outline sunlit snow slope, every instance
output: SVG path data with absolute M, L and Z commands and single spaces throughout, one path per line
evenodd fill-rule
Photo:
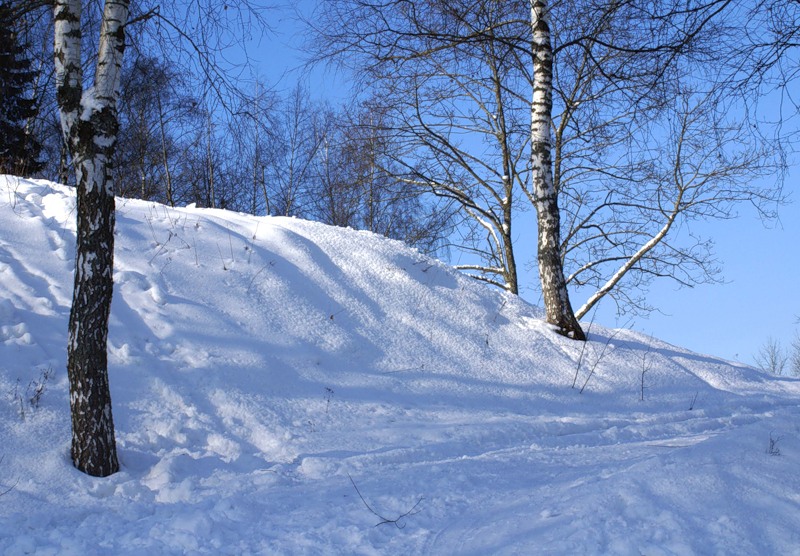
M 106 480 L 86 477 L 73 469 L 68 456 L 70 436 L 65 355 L 74 252 L 75 196 L 68 187 L 0 176 L 0 494 L 0 554 L 760 554 L 800 554 L 800 383 L 678 348 L 629 331 L 592 327 L 587 345 L 557 336 L 541 319 L 540 311 L 514 297 L 494 291 L 399 243 L 375 235 L 288 218 L 260 218 L 217 210 L 175 208 L 134 200 L 118 200 L 115 291 L 110 328 L 110 380 L 122 471 Z

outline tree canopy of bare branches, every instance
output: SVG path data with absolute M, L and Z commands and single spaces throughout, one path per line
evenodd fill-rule
M 515 245 L 526 198 L 537 213 L 539 280 L 549 321 L 565 334 L 582 337 L 569 302 L 569 290 L 589 291 L 588 300 L 575 314 L 580 318 L 606 296 L 615 300 L 620 311 L 649 311 L 645 293 L 652 279 L 666 277 L 686 286 L 718 279 L 718 268 L 709 239 L 692 235 L 692 221 L 734 217 L 738 204 L 752 204 L 767 217 L 783 198 L 779 180 L 757 181 L 779 171 L 781 162 L 762 133 L 754 131 L 731 92 L 729 48 L 741 35 L 735 13 L 743 7 L 737 0 L 694 0 L 677 9 L 673 2 L 542 2 L 378 2 L 328 1 L 310 21 L 317 33 L 316 60 L 333 60 L 371 82 L 393 110 L 393 130 L 406 148 L 397 160 L 398 176 L 459 203 L 468 223 L 460 247 L 477 257 L 477 264 L 462 265 L 476 277 L 517 293 L 519 286 Z

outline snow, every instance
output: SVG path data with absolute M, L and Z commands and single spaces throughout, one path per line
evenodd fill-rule
M 170 207 L 134 200 L 118 199 L 115 281 L 109 340 L 109 371 L 121 471 L 103 480 L 82 475 L 69 462 L 70 429 L 65 349 L 74 264 L 75 198 L 72 189 L 50 183 L 3 176 L 0 180 L 0 491 L 0 548 L 1 554 L 623 554 L 800 554 L 800 382 L 685 350 L 633 332 L 592 326 L 587 347 L 553 333 L 539 310 L 513 296 L 488 288 L 403 245 L 371 234 L 287 218 L 260 218 L 217 210 Z M 29 401 L 41 381 L 45 388 L 36 405 Z

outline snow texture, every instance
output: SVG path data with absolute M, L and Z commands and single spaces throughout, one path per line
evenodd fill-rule
M 678 348 L 631 331 L 591 327 L 587 346 L 559 336 L 541 319 L 541 311 L 513 296 L 490 289 L 397 242 L 366 233 L 288 218 L 260 218 L 217 210 L 175 208 L 134 200 L 118 200 L 115 285 L 109 340 L 109 369 L 121 472 L 102 480 L 76 472 L 69 460 L 70 427 L 65 359 L 75 240 L 75 195 L 67 186 L 3 176 L 0 185 L 0 494 L 0 555 L 191 554 L 610 554 L 627 555 L 800 554 L 800 382 Z

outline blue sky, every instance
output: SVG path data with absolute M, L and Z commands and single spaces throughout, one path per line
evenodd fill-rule
M 780 221 L 763 222 L 750 206 L 739 206 L 740 217 L 725 221 L 717 220 L 693 226 L 693 230 L 714 239 L 716 255 L 720 262 L 724 282 L 720 284 L 703 284 L 690 288 L 679 288 L 674 282 L 663 279 L 653 282 L 647 301 L 661 310 L 646 317 L 617 316 L 613 300 L 603 300 L 598 307 L 594 322 L 611 327 L 628 327 L 694 351 L 752 364 L 754 356 L 769 337 L 781 342 L 786 348 L 790 346 L 796 330 L 800 330 L 800 302 L 796 293 L 796 277 L 800 270 L 800 263 L 797 259 L 800 236 L 800 205 L 792 203 L 780 208 Z M 541 306 L 541 296 L 531 285 L 532 277 L 523 275 L 521 295 L 530 302 Z M 519 249 L 531 260 L 535 255 L 535 244 L 526 246 L 519 242 Z M 591 291 L 582 296 L 570 291 L 573 308 L 579 307 Z M 785 186 L 787 193 L 797 189 L 790 175 Z M 592 311 L 584 319 L 584 326 L 588 325 L 592 318 Z M 527 213 L 522 216 L 529 220 L 534 215 Z
M 793 203 L 781 208 L 779 222 L 763 223 L 749 206 L 740 206 L 740 217 L 733 220 L 704 222 L 701 233 L 714 238 L 725 283 L 678 289 L 674 283 L 664 280 L 656 281 L 650 291 L 649 302 L 661 310 L 646 317 L 616 317 L 614 305 L 610 300 L 600 304 L 595 321 L 606 326 L 626 326 L 695 351 L 752 364 L 754 356 L 768 338 L 774 338 L 788 348 L 798 327 L 800 304 L 795 289 L 795 277 L 800 269 L 797 244 L 800 239 L 800 205 Z M 269 84 L 282 91 L 290 90 L 304 73 L 300 68 L 303 58 L 297 47 L 305 38 L 291 22 L 290 9 L 276 10 L 276 32 L 260 42 L 259 49 L 266 54 L 260 67 Z M 346 99 L 346 89 L 340 73 L 320 67 L 314 70 L 308 78 L 312 95 L 335 100 Z M 521 279 L 521 295 L 532 303 L 541 304 L 540 295 L 530 285 L 535 278 L 523 275 Z M 786 179 L 785 190 L 791 194 L 796 189 L 792 175 L 800 176 L 800 170 L 796 170 Z M 520 246 L 524 264 L 535 256 L 533 248 Z M 573 306 L 578 308 L 583 300 L 573 294 Z M 306 9 L 314 2 L 301 0 L 298 5 Z M 522 215 L 527 221 L 532 219 L 532 212 Z M 528 225 L 518 221 L 517 230 Z
M 754 355 L 767 338 L 772 337 L 788 347 L 792 341 L 800 314 L 796 285 L 799 264 L 797 259 L 800 236 L 800 206 L 795 203 L 782 208 L 780 221 L 768 228 L 758 219 L 748 214 L 735 220 L 711 223 L 709 229 L 715 238 L 719 257 L 724 264 L 723 271 L 727 284 L 710 285 L 677 291 L 664 282 L 653 288 L 654 303 L 663 307 L 666 315 L 653 315 L 650 319 L 637 321 L 636 328 L 653 334 L 667 341 L 699 351 L 751 363 Z M 796 187 L 791 177 L 786 183 L 787 191 L 794 191 Z

